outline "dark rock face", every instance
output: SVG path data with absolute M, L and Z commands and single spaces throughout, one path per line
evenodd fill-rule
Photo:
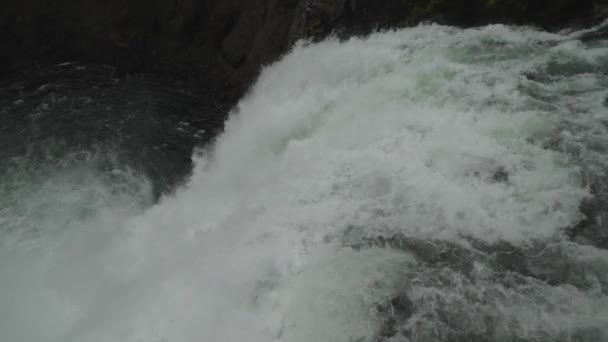
M 308 1 L 300 1 L 289 37 L 291 42 L 303 37 L 322 38 L 334 31 L 340 36 L 357 35 L 369 33 L 375 29 L 392 28 L 410 24 L 410 18 L 416 1 L 408 0 L 379 0 L 375 1 L 353 0 L 310 0 Z
M 141 71 L 167 71 L 192 76 L 212 77 L 227 83 L 229 87 L 245 89 L 255 77 L 260 67 L 277 59 L 295 41 L 304 37 L 321 38 L 334 31 L 343 36 L 368 33 L 374 29 L 398 27 L 428 21 L 467 26 L 499 22 L 537 25 L 547 28 L 557 28 L 571 25 L 590 26 L 608 15 L 608 1 L 602 0 L 267 0 L 260 1 L 231 0 L 24 0 L 20 1 L 5 1 L 0 7 L 0 74 L 39 62 L 45 63 L 72 60 L 117 65 L 123 73 L 135 73 Z
M 60 62 L 72 60 L 115 65 L 124 73 L 136 73 L 142 71 L 166 71 L 188 75 L 213 75 L 240 83 L 244 79 L 251 79 L 260 65 L 270 62 L 287 49 L 287 37 L 297 0 L 271 0 L 260 2 L 237 0 L 89 0 L 85 1 L 65 0 L 25 0 L 20 2 L 4 2 L 0 7 L 0 72 L 13 70 L 37 62 Z
M 572 25 L 579 26 L 589 25 L 598 20 L 602 16 L 600 8 L 606 6 L 605 1 L 587 0 L 576 1 L 572 0 L 455 0 L 450 1 L 444 0 L 437 0 L 427 1 L 417 0 L 411 19 L 427 19 L 464 26 L 475 25 L 482 25 L 492 23 L 530 24 L 550 29 L 554 29 Z

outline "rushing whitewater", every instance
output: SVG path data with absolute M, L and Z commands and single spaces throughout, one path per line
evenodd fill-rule
M 583 39 L 588 32 L 549 34 L 525 28 L 497 26 L 466 30 L 432 25 L 340 41 L 331 39 L 317 44 L 299 44 L 279 62 L 266 68 L 256 84 L 232 112 L 224 131 L 212 146 L 195 154 L 196 167 L 187 184 L 150 207 L 151 191 L 147 178 L 119 165 L 99 169 L 96 154 L 57 165 L 41 177 L 24 177 L 23 167 L 14 166 L 1 181 L 0 220 L 0 332 L 2 341 L 125 341 L 288 342 L 425 341 L 608 341 L 608 244 L 606 194 L 608 190 L 608 40 Z

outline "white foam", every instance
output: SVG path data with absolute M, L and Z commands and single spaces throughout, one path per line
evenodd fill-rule
M 563 122 L 572 112 L 550 110 L 564 99 L 538 100 L 521 88 L 530 84 L 523 71 L 536 70 L 561 50 L 590 57 L 604 52 L 568 48 L 567 36 L 496 26 L 466 31 L 438 26 L 422 26 L 412 29 L 375 34 L 368 38 L 297 45 L 283 60 L 267 68 L 246 98 L 238 104 L 212 152 L 195 157 L 197 165 L 190 184 L 137 218 L 120 221 L 121 230 L 85 229 L 35 268 L 17 263 L 10 267 L 27 270 L 19 282 L 34 281 L 42 285 L 24 288 L 34 292 L 27 302 L 10 306 L 24 311 L 14 341 L 340 341 L 371 337 L 378 328 L 372 308 L 381 296 L 388 297 L 396 289 L 400 270 L 415 262 L 406 254 L 379 249 L 356 253 L 340 246 L 340 233 L 355 226 L 367 234 L 392 234 L 457 241 L 466 236 L 492 243 L 503 239 L 514 244 L 562 238 L 564 229 L 580 221 L 579 203 L 588 195 L 579 163 L 568 155 L 545 147 L 563 134 Z M 606 318 L 606 311 L 587 301 L 563 319 L 574 320 L 598 311 Z M 36 326 L 46 323 L 53 333 L 26 330 L 25 316 Z M 578 79 L 574 89 L 596 88 L 597 79 Z M 113 224 L 103 220 L 84 223 L 97 227 Z M 41 317 L 28 314 L 39 310 Z

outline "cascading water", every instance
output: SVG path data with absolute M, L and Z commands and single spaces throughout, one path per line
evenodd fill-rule
M 471 341 L 608 341 L 608 211 L 607 202 L 608 138 L 608 41 L 587 34 L 592 31 L 551 34 L 525 28 L 497 26 L 465 30 L 431 25 L 340 41 L 331 39 L 317 44 L 299 44 L 283 60 L 265 69 L 257 83 L 234 110 L 213 147 L 194 153 L 195 168 L 188 183 L 151 206 L 150 182 L 140 173 L 114 165 L 106 155 L 91 154 L 49 166 L 44 159 L 30 171 L 18 157 L 2 179 L 0 209 L 0 334 L 5 341 Z

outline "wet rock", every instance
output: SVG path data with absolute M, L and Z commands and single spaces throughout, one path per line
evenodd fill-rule
M 320 39 L 333 32 L 343 37 L 368 33 L 375 29 L 396 28 L 428 21 L 467 26 L 501 22 L 538 25 L 549 29 L 573 25 L 593 25 L 608 15 L 608 5 L 602 0 L 517 1 L 507 0 L 380 0 L 373 1 L 353 0 L 267 0 L 259 1 L 237 0 L 105 0 L 72 1 L 68 0 L 25 0 L 16 2 L 4 1 L 0 7 L 0 73 L 42 62 L 62 62 L 69 60 L 115 65 L 124 74 L 146 71 L 165 71 L 190 77 L 212 78 L 227 83 L 227 87 L 243 92 L 256 77 L 260 67 L 273 61 L 286 52 L 295 41 L 301 38 Z
M 579 39 L 583 42 L 591 42 L 596 40 L 605 39 L 608 37 L 608 25 L 603 25 L 602 27 L 596 30 L 583 34 Z
M 469 26 L 482 25 L 494 23 L 529 24 L 546 28 L 555 28 L 567 26 L 585 26 L 592 22 L 599 23 L 598 19 L 601 15 L 600 11 L 607 6 L 600 0 L 586 0 L 582 1 L 570 0 L 560 0 L 556 1 L 546 0 L 524 0 L 520 1 L 504 0 L 435 0 L 429 1 L 417 0 L 410 20 L 428 20 L 459 25 Z
M 382 0 L 372 1 L 350 0 L 309 0 L 301 1 L 295 15 L 289 38 L 291 43 L 302 37 L 319 40 L 332 32 L 341 37 L 347 37 L 353 35 L 361 35 L 369 33 L 376 29 L 385 29 L 405 26 L 408 22 L 408 17 L 413 9 L 414 1 L 410 0 Z
M 591 189 L 593 197 L 587 198 L 583 200 L 580 206 L 580 212 L 584 215 L 584 219 L 576 225 L 568 229 L 566 233 L 572 241 L 583 244 L 590 245 L 600 248 L 608 249 L 608 211 L 605 210 L 608 208 L 608 198 L 606 198 L 605 190 L 603 184 L 607 184 L 603 180 L 598 183 L 592 184 Z
M 398 334 L 399 325 L 408 319 L 414 313 L 414 305 L 405 293 L 400 293 L 392 298 L 387 302 L 377 306 L 376 311 L 379 316 L 383 318 L 383 321 L 378 331 L 377 335 L 382 339 L 394 337 Z
M 505 169 L 501 168 L 500 168 L 496 171 L 495 171 L 492 177 L 492 180 L 497 183 L 507 183 L 509 180 L 509 174 Z

